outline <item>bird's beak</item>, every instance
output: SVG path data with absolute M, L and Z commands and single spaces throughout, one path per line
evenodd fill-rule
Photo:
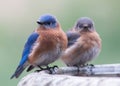
M 43 25 L 44 23 L 38 20 L 37 22 L 38 24 Z
M 83 27 L 83 28 L 88 29 L 89 25 L 88 27 L 88 24 L 84 24 Z

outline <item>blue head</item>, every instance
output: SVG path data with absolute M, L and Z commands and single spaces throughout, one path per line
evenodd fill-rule
M 57 20 L 53 15 L 47 14 L 45 14 L 41 16 L 40 17 L 37 21 L 37 23 L 41 26 L 43 26 L 47 29 L 52 28 L 56 28 L 57 24 Z

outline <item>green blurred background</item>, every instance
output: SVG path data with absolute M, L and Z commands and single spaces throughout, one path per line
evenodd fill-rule
M 80 17 L 87 16 L 92 18 L 95 22 L 95 26 L 97 31 L 100 35 L 102 39 L 102 51 L 97 59 L 90 63 L 98 64 L 119 63 L 120 61 L 119 57 L 120 55 L 120 45 L 119 47 L 120 41 L 120 0 L 0 0 L 0 86 L 16 86 L 18 82 L 24 75 L 29 74 L 24 71 L 24 73 L 17 79 L 10 80 L 10 76 L 12 75 L 16 68 L 21 57 L 21 55 L 23 48 L 25 42 L 30 33 L 37 27 L 36 21 L 40 15 L 44 14 L 45 13 L 50 13 L 56 16 L 61 24 L 64 31 L 66 31 L 73 26 L 75 21 Z M 60 65 L 58 66 L 62 66 L 61 65 L 60 61 L 55 63 Z

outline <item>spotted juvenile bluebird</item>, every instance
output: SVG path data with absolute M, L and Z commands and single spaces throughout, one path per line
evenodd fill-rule
M 25 68 L 28 67 L 27 71 L 29 71 L 33 69 L 35 67 L 40 67 L 41 69 L 41 66 L 49 66 L 47 65 L 53 62 L 59 58 L 63 53 L 64 51 L 67 47 L 67 37 L 66 35 L 61 28 L 60 24 L 59 23 L 55 17 L 53 15 L 49 14 L 45 14 L 43 15 L 37 20 L 38 26 L 36 30 L 34 30 L 34 31 L 29 37 L 24 47 L 24 50 L 23 51 L 21 60 L 15 72 L 11 77 L 11 79 L 15 77 L 16 78 L 18 78 Z
M 101 38 L 100 38 L 98 33 L 96 32 L 93 20 L 87 17 L 83 17 L 79 19 L 78 20 L 75 24 L 72 30 L 67 32 L 66 35 L 67 33 L 68 43 L 68 47 L 65 52 L 65 53 L 62 58 L 62 59 L 68 67 L 69 66 L 79 66 L 83 65 L 82 66 L 86 64 L 88 62 L 92 60 L 96 57 L 97 57 L 101 49 Z

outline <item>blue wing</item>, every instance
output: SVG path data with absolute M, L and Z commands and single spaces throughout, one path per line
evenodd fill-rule
M 66 33 L 68 41 L 68 45 L 67 46 L 69 47 L 75 43 L 76 41 L 80 36 L 80 34 L 75 32 L 69 31 Z
M 33 45 L 37 39 L 39 35 L 38 33 L 34 32 L 29 36 L 29 37 L 26 43 L 25 44 L 24 49 L 22 54 L 22 58 L 20 62 L 20 65 L 25 63 L 25 62 L 28 58 L 29 52 L 30 54 L 31 49 L 33 46 Z
M 22 55 L 22 57 L 20 63 L 15 72 L 11 77 L 11 79 L 14 77 L 18 78 L 19 76 L 26 67 L 25 68 L 25 63 L 28 59 L 28 56 L 30 52 L 32 47 L 33 47 L 33 45 L 37 39 L 39 35 L 38 33 L 34 32 L 29 36 L 29 37 L 26 43 L 25 44 L 24 49 Z

